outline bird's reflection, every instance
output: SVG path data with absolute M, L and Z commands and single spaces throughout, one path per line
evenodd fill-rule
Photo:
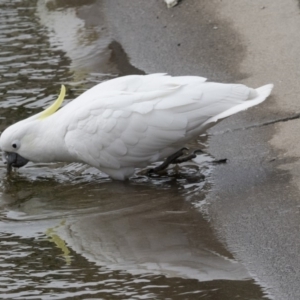
M 94 173 L 91 169 L 85 170 L 76 184 L 72 178 L 66 179 L 64 174 L 58 175 L 57 169 L 40 166 L 32 166 L 14 179 L 2 183 L 3 192 L 2 203 L 6 203 L 6 221 L 31 221 L 31 226 L 26 231 L 42 231 L 50 237 L 56 246 L 65 245 L 62 254 L 67 252 L 65 247 L 70 248 L 95 263 L 113 270 L 122 270 L 134 274 L 161 274 L 171 277 L 191 278 L 206 281 L 218 279 L 244 279 L 250 277 L 242 265 L 235 261 L 217 240 L 208 222 L 195 207 L 194 203 L 198 203 L 205 198 L 205 187 L 207 183 L 201 170 L 194 165 L 187 165 L 178 170 L 169 170 L 169 174 L 161 177 L 138 177 L 128 182 L 112 181 L 98 173 Z M 68 166 L 60 168 L 77 177 L 80 166 Z M 34 177 L 37 172 L 35 168 L 39 168 L 40 173 L 45 173 L 38 178 Z M 48 175 L 52 172 L 56 175 L 52 178 Z

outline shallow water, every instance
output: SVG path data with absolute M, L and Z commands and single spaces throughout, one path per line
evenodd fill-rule
M 0 299 L 231 299 L 264 299 L 264 293 L 260 286 L 252 279 L 243 265 L 236 261 L 215 236 L 206 213 L 205 195 L 210 189 L 209 176 L 212 166 L 208 163 L 212 158 L 204 156 L 160 177 L 149 178 L 138 175 L 129 182 L 115 182 L 96 170 L 79 164 L 31 164 L 7 177 L 4 164 L 0 164 L 0 269 Z M 142 73 L 126 62 L 126 55 L 117 41 L 111 41 L 102 19 L 91 17 L 88 23 L 84 17 L 102 13 L 94 2 L 71 1 L 66 6 L 64 1 L 0 1 L 0 106 L 0 119 L 1 131 L 10 124 L 39 111 L 55 99 L 61 83 L 66 84 L 68 91 L 67 102 L 97 82 L 125 73 Z M 200 140 L 191 146 L 197 147 Z

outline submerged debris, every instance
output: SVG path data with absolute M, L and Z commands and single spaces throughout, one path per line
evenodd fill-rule
M 168 8 L 171 8 L 177 5 L 179 1 L 180 0 L 164 0 L 167 5 Z

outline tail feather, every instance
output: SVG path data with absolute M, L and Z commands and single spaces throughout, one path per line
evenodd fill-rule
M 225 111 L 209 119 L 203 124 L 204 126 L 210 123 L 216 122 L 239 112 L 246 110 L 251 107 L 259 104 L 263 102 L 270 94 L 272 90 L 274 85 L 270 84 L 263 86 L 252 91 L 256 91 L 256 98 L 253 92 L 250 93 L 250 100 L 248 100 Z

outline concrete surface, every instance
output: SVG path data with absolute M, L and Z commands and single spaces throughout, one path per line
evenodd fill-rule
M 273 96 L 261 106 L 235 116 L 223 122 L 210 131 L 209 150 L 215 157 L 227 157 L 230 163 L 217 167 L 211 179 L 215 186 L 208 197 L 210 203 L 209 210 L 213 224 L 220 238 L 251 273 L 268 291 L 274 299 L 300 299 L 300 286 L 299 197 L 299 159 L 300 153 L 298 141 L 300 121 L 296 118 L 300 110 L 298 81 L 300 44 L 299 39 L 300 13 L 297 1 L 263 0 L 254 1 L 238 0 L 229 1 L 207 0 L 184 0 L 176 7 L 168 10 L 162 1 L 154 0 L 116 1 L 104 0 L 98 5 L 103 5 L 108 29 L 113 39 L 122 45 L 134 66 L 148 73 L 155 72 L 167 72 L 173 75 L 195 74 L 207 77 L 212 80 L 224 82 L 242 82 L 255 87 L 271 82 L 275 84 Z

